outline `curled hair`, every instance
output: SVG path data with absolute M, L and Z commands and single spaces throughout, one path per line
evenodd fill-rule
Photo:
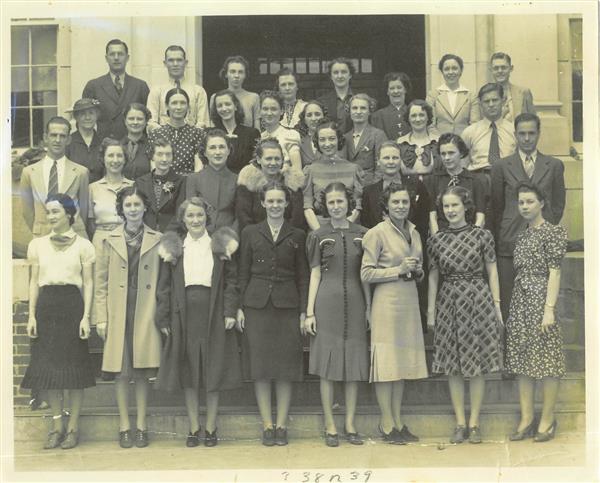
M 356 206 L 352 190 L 345 186 L 345 184 L 341 182 L 333 182 L 328 184 L 325 188 L 320 194 L 320 206 L 323 206 L 322 212 L 322 216 L 326 218 L 330 217 L 327 207 L 326 198 L 328 193 L 337 192 L 344 193 L 347 201 L 347 215 L 350 215 Z
M 490 61 L 490 63 L 494 60 L 506 60 L 510 66 L 511 65 L 512 65 L 511 57 L 507 53 L 501 52 L 496 52 L 492 54 Z
M 244 66 L 245 74 L 245 80 L 247 80 L 249 76 L 249 64 L 247 60 L 243 56 L 239 55 L 233 55 L 235 56 L 230 56 L 226 58 L 224 62 L 222 67 L 219 72 L 219 77 L 227 84 L 228 80 L 227 79 L 227 73 L 229 64 L 234 63 L 239 63 Z
M 400 154 L 400 148 L 396 141 L 392 140 L 386 140 L 380 145 L 378 150 L 376 154 L 377 155 L 377 159 L 380 159 L 382 150 L 387 147 L 392 147 L 397 150 Z
M 273 137 L 269 137 L 257 140 L 254 150 L 253 158 L 257 160 L 263 156 L 265 149 L 277 149 L 281 152 L 282 162 L 284 158 L 283 149 L 277 138 Z
M 124 201 L 127 197 L 135 195 L 139 197 L 142 201 L 146 210 L 150 207 L 148 197 L 134 185 L 131 186 L 128 186 L 122 189 L 117 193 L 116 202 L 116 210 L 118 215 L 124 220 L 126 220 L 123 210 L 123 205 Z
M 234 148 L 232 143 L 230 139 L 227 135 L 225 131 L 219 128 L 211 128 L 207 130 L 200 143 L 198 153 L 200 158 L 204 165 L 208 164 L 208 159 L 206 155 L 206 150 L 209 138 L 223 138 L 226 144 L 230 154 L 232 153 Z
M 109 47 L 112 45 L 122 45 L 124 48 L 127 55 L 128 53 L 128 48 L 127 44 L 123 41 L 119 39 L 112 39 L 106 44 L 105 49 L 105 53 L 108 54 Z
M 546 198 L 544 193 L 538 185 L 530 181 L 523 181 L 518 184 L 516 192 L 517 194 L 517 199 L 520 193 L 534 193 L 536 196 L 539 202 L 545 202 Z
M 514 120 L 514 127 L 516 132 L 519 124 L 523 122 L 527 122 L 534 121 L 536 124 L 538 132 L 540 131 L 541 127 L 541 122 L 539 116 L 533 113 L 524 112 L 516 116 Z
M 376 109 L 377 105 L 377 101 L 376 100 L 365 93 L 359 93 L 352 96 L 349 103 L 350 109 L 353 101 L 358 100 L 363 100 L 367 102 L 369 110 L 369 113 L 373 113 Z
M 57 124 L 66 126 L 68 129 L 68 133 L 72 132 L 71 131 L 71 125 L 69 121 L 65 118 L 61 116 L 53 116 L 47 121 L 46 126 L 46 132 L 48 132 L 50 124 Z
M 75 221 L 75 216 L 77 212 L 77 207 L 74 199 L 72 199 L 69 195 L 62 193 L 55 193 L 49 195 L 46 200 L 45 204 L 56 201 L 62 206 L 65 212 L 69 217 L 69 225 L 73 225 Z
M 131 110 L 137 110 L 143 113 L 145 117 L 146 123 L 150 120 L 152 116 L 150 111 L 145 105 L 141 103 L 140 103 L 135 102 L 131 103 L 125 108 L 123 116 L 125 119 Z
M 308 135 L 309 130 L 305 120 L 307 108 L 311 105 L 315 105 L 318 106 L 323 114 L 323 119 L 328 117 L 327 109 L 324 104 L 317 100 L 311 100 L 305 104 L 299 116 L 299 121 L 295 128 L 299 131 L 302 136 Z
M 102 141 L 99 150 L 99 159 L 101 163 L 104 163 L 104 158 L 108 147 L 113 146 L 119 146 L 123 153 L 125 159 L 127 159 L 126 151 L 120 141 L 109 137 L 105 137 Z
M 469 149 L 466 145 L 464 141 L 459 135 L 452 133 L 443 133 L 439 138 L 437 145 L 438 155 L 440 152 L 441 146 L 445 144 L 453 144 L 458 150 L 460 154 L 461 159 L 466 157 L 469 153 Z
M 334 64 L 338 63 L 341 64 L 345 64 L 348 68 L 349 72 L 351 76 L 355 76 L 354 75 L 356 71 L 355 67 L 351 59 L 344 57 L 336 57 L 327 63 L 327 71 L 331 76 L 331 70 Z
M 225 96 L 229 96 L 235 108 L 234 117 L 236 125 L 240 125 L 244 122 L 245 116 L 242 105 L 237 97 L 234 92 L 228 89 L 224 89 L 217 92 L 213 97 L 214 101 L 210 107 L 210 118 L 213 124 L 217 127 L 224 128 L 222 119 L 221 118 L 217 111 L 216 104 L 217 97 Z
M 187 229 L 183 220 L 187 209 L 191 205 L 196 206 L 201 208 L 204 210 L 206 217 L 206 221 L 205 226 L 208 226 L 212 224 L 212 217 L 215 211 L 214 207 L 203 198 L 198 196 L 193 196 L 183 201 L 177 209 L 176 216 L 176 221 L 179 222 L 181 231 L 187 234 Z
M 420 99 L 415 99 L 410 102 L 404 114 L 404 121 L 410 126 L 409 118 L 411 109 L 414 105 L 422 108 L 426 113 L 428 117 L 427 126 L 431 125 L 433 121 L 433 110 L 431 106 L 424 100 Z
M 263 203 L 265 201 L 266 193 L 272 190 L 276 190 L 284 192 L 285 196 L 285 200 L 289 203 L 291 198 L 290 190 L 286 187 L 284 183 L 277 181 L 268 181 L 265 185 L 260 192 L 260 198 Z
M 268 90 L 264 90 L 260 93 L 259 98 L 259 105 L 262 107 L 263 102 L 267 99 L 272 99 L 276 101 L 279 105 L 281 110 L 283 110 L 284 106 L 283 100 L 280 93 L 278 91 Z
M 485 94 L 487 94 L 491 92 L 497 92 L 501 100 L 504 96 L 504 90 L 501 84 L 497 83 L 487 83 L 481 87 L 478 93 L 478 99 L 481 100 Z
M 457 55 L 453 54 L 446 54 L 444 55 L 443 55 L 438 63 L 438 69 L 443 72 L 443 67 L 445 62 L 449 60 L 455 60 L 458 64 L 462 73 L 464 67 L 464 63 L 462 58 Z
M 156 147 L 161 147 L 172 146 L 171 142 L 166 138 L 162 136 L 157 136 L 157 137 L 152 140 L 152 141 L 148 143 L 148 152 L 150 159 L 152 159 L 155 153 Z
M 447 195 L 456 195 L 461 201 L 465 210 L 465 218 L 466 222 L 471 224 L 474 223 L 475 217 L 475 205 L 471 191 L 461 186 L 449 186 L 437 197 L 436 201 L 438 216 L 447 221 L 448 221 L 443 211 L 443 198 Z
M 320 121 L 313 135 L 313 142 L 320 154 L 322 151 L 318 143 L 319 133 L 323 129 L 329 128 L 335 130 L 337 137 L 337 148 L 339 152 L 342 149 L 345 143 L 345 140 L 343 135 L 338 127 L 337 123 L 326 118 L 325 118 Z
M 403 72 L 390 72 L 384 75 L 383 82 L 386 91 L 388 90 L 390 82 L 398 80 L 401 81 L 405 91 L 405 98 L 412 92 L 412 83 L 409 76 Z
M 410 200 L 411 210 L 414 203 L 415 195 L 411 191 L 408 186 L 403 183 L 391 182 L 385 190 L 381 193 L 379 201 L 380 207 L 384 214 L 389 215 L 389 211 L 388 206 L 389 200 L 392 194 L 398 192 L 406 191 L 408 195 Z
M 275 91 L 279 91 L 279 81 L 280 77 L 284 76 L 289 75 L 293 77 L 297 85 L 299 84 L 297 74 L 291 69 L 287 67 L 285 67 L 281 69 L 275 74 L 275 80 L 274 89 Z

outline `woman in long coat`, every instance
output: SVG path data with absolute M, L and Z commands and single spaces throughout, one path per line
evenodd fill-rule
M 157 388 L 172 391 L 183 387 L 190 424 L 190 430 L 186 442 L 187 447 L 197 446 L 200 441 L 200 427 L 198 419 L 198 393 L 201 386 L 206 390 L 207 417 L 204 444 L 209 447 L 217 445 L 216 422 L 220 390 L 231 389 L 239 386 L 241 382 L 241 368 L 236 336 L 232 329 L 235 325 L 239 299 L 237 283 L 237 267 L 232 255 L 239 245 L 237 235 L 231 227 L 221 227 L 209 237 L 206 228 L 210 218 L 207 214 L 209 206 L 202 198 L 193 197 L 182 203 L 178 211 L 178 219 L 181 223 L 181 230 L 168 232 L 162 238 L 160 252 L 162 259 L 157 294 L 158 306 L 156 320 L 157 327 L 167 336 L 157 382 Z M 198 249 L 202 252 L 210 250 L 213 257 L 196 257 Z
M 162 234 L 142 224 L 143 215 L 148 206 L 147 199 L 134 185 L 120 191 L 117 196 L 117 213 L 124 218 L 125 224 L 112 231 L 104 241 L 102 248 L 97 256 L 94 299 L 98 334 L 105 340 L 102 367 L 104 379 L 116 379 L 115 387 L 120 419 L 119 441 L 122 448 L 130 448 L 134 443 L 129 421 L 128 406 L 129 381 L 134 380 L 136 384 L 137 428 L 135 435 L 135 446 L 143 447 L 148 445 L 146 418 L 148 387 L 148 379 L 154 376 L 160 364 L 161 344 L 160 334 L 155 325 L 156 293 L 159 271 L 158 245 Z

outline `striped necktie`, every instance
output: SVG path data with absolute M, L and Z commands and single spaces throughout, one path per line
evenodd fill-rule
M 57 161 L 53 159 L 53 163 L 50 170 L 49 180 L 48 187 L 48 196 L 53 195 L 58 193 L 58 180 Z
M 532 157 L 529 155 L 527 155 L 523 164 L 524 169 L 527 175 L 530 180 L 532 177 L 534 172 L 535 164 Z
M 118 95 L 120 96 L 123 90 L 123 85 L 122 87 L 120 76 L 116 74 L 114 84 Z
M 493 121 L 490 126 L 492 131 L 491 134 L 489 150 L 488 155 L 488 161 L 491 166 L 500 159 L 500 153 L 498 133 L 496 124 Z

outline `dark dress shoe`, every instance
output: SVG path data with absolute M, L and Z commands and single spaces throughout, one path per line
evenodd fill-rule
M 61 444 L 65 437 L 64 432 L 56 431 L 51 431 L 48 435 L 46 442 L 44 445 L 44 449 L 52 449 L 57 448 Z
M 123 431 L 119 431 L 119 444 L 121 448 L 132 448 L 133 446 L 133 438 L 131 429 Z
M 275 442 L 275 432 L 273 428 L 268 428 L 263 431 L 262 440 L 262 444 L 269 447 L 274 446 Z
M 399 433 L 403 440 L 407 442 L 417 442 L 419 441 L 419 437 L 411 433 L 406 425 L 403 425 Z
M 478 444 L 482 442 L 482 438 L 481 431 L 479 427 L 480 426 L 469 427 L 469 443 L 474 444 Z
M 211 433 L 205 430 L 205 436 L 204 445 L 207 447 L 213 447 L 217 445 L 218 444 L 217 431 L 216 429 Z
M 509 441 L 520 441 L 534 436 L 535 430 L 536 420 L 535 422 L 535 418 L 530 424 L 521 431 L 517 431 L 513 433 L 509 436 Z
M 389 433 L 385 433 L 380 424 L 378 429 L 382 436 L 383 440 L 391 444 L 403 445 L 406 444 L 406 440 L 402 437 L 399 431 L 394 427 Z
M 363 439 L 360 436 L 356 431 L 352 433 L 345 430 L 345 437 L 348 442 L 353 445 L 363 445 L 364 443 Z
M 457 426 L 456 426 L 452 435 L 450 439 L 450 443 L 455 444 L 459 444 L 465 441 L 468 437 L 468 431 L 465 425 L 459 425 Z
M 286 428 L 277 427 L 275 430 L 274 443 L 279 446 L 284 446 L 288 444 L 287 432 Z
M 557 425 L 557 421 L 555 419 L 552 424 L 548 430 L 544 432 L 537 432 L 534 437 L 534 442 L 546 442 L 552 440 L 555 436 L 556 429 Z
M 338 447 L 339 445 L 339 439 L 338 434 L 333 434 L 327 433 L 325 430 L 325 440 L 326 446 L 331 447 Z
M 197 447 L 200 443 L 200 429 L 199 429 L 193 433 L 189 432 L 187 437 L 186 440 L 186 447 Z
M 147 447 L 149 444 L 148 434 L 147 430 L 144 430 L 136 429 L 135 438 L 135 443 L 136 447 L 140 448 Z
M 78 444 L 79 434 L 78 436 L 78 431 L 74 430 L 72 430 L 67 433 L 65 438 L 60 445 L 62 449 L 71 449 L 77 446 Z

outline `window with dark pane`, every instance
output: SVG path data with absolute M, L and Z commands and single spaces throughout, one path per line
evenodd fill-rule
M 582 29 L 582 19 L 570 19 L 571 53 L 572 87 L 572 134 L 574 142 L 583 142 L 583 74 Z

